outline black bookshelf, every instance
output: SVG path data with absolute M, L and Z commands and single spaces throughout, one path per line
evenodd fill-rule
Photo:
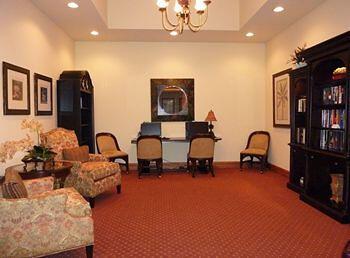
M 349 115 L 349 99 L 350 31 L 317 45 L 306 50 L 303 54 L 308 66 L 302 69 L 291 71 L 291 126 L 290 179 L 288 183 L 288 187 L 299 193 L 302 200 L 342 223 L 350 223 L 350 193 L 349 188 L 350 162 Z M 302 94 L 296 84 L 303 79 L 306 90 L 306 110 L 304 115 L 297 114 L 298 100 Z M 300 140 L 298 128 L 305 126 L 305 141 Z
M 64 71 L 60 76 L 60 78 L 57 82 L 57 102 L 58 109 L 57 113 L 58 119 L 58 126 L 75 131 L 80 145 L 88 145 L 91 153 L 95 152 L 94 120 L 94 88 L 89 73 L 86 71 Z

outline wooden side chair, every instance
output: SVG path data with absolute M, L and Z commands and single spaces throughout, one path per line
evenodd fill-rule
M 145 169 L 149 169 L 150 171 L 150 166 L 151 162 L 155 162 L 158 173 L 158 177 L 160 178 L 162 174 L 163 167 L 162 148 L 162 142 L 161 137 L 157 136 L 139 136 L 137 140 L 137 150 L 138 170 L 138 174 L 140 179 L 142 174 Z
M 197 160 L 199 164 L 199 165 L 207 167 L 208 169 L 211 173 L 214 178 L 215 175 L 213 167 L 214 150 L 215 142 L 214 137 L 211 135 L 198 135 L 191 138 L 189 149 L 189 152 L 187 158 L 187 166 L 188 170 L 192 173 L 192 177 L 195 177 L 195 171 L 197 167 Z
M 270 135 L 268 132 L 264 131 L 256 131 L 252 133 L 251 133 L 248 139 L 247 146 L 246 144 L 246 149 L 241 152 L 240 155 L 240 170 L 242 170 L 243 165 L 245 162 L 249 162 L 250 166 L 251 168 L 253 164 L 253 159 L 256 158 L 259 160 L 260 164 L 260 170 L 262 174 L 264 170 L 267 167 L 268 163 L 268 154 L 270 142 Z M 247 157 L 251 158 L 248 160 L 243 160 Z
M 129 159 L 128 154 L 120 149 L 118 142 L 116 138 L 113 134 L 105 132 L 100 133 L 96 134 L 96 142 L 98 153 L 103 155 L 108 158 L 109 162 L 114 162 L 119 159 L 123 159 L 124 163 L 119 163 L 119 165 L 122 165 L 126 167 L 126 171 L 128 175 L 129 171 Z

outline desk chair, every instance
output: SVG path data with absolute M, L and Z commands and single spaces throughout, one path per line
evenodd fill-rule
M 245 150 L 243 150 L 240 154 L 240 170 L 242 170 L 243 164 L 243 163 L 248 162 L 250 163 L 250 167 L 252 167 L 254 157 L 258 159 L 261 165 L 260 170 L 263 174 L 263 170 L 267 167 L 268 161 L 268 153 L 270 142 L 270 135 L 268 132 L 264 131 L 256 131 L 252 133 L 251 133 L 248 139 L 247 145 Z M 250 159 L 250 160 L 243 161 L 247 157 L 251 158 Z
M 98 153 L 104 155 L 110 162 L 114 162 L 118 159 L 122 159 L 125 163 L 119 163 L 119 165 L 122 165 L 126 167 L 126 171 L 128 175 L 129 171 L 129 161 L 128 154 L 120 149 L 118 142 L 116 138 L 113 134 L 104 132 L 96 134 L 96 142 Z
M 157 167 L 158 175 L 159 179 L 161 176 L 163 167 L 162 150 L 162 141 L 160 136 L 139 136 L 137 140 L 137 150 L 138 170 L 139 179 L 144 169 L 150 169 L 150 164 L 151 162 L 155 162 Z
M 205 167 L 206 165 L 214 178 L 215 175 L 213 165 L 214 150 L 215 142 L 214 137 L 211 135 L 199 135 L 192 137 L 190 141 L 189 151 L 187 159 L 187 167 L 190 172 L 192 172 L 192 177 L 195 177 L 195 172 L 197 165 L 197 160 L 200 165 L 204 164 Z

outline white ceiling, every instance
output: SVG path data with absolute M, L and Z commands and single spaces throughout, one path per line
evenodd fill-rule
M 325 0 L 212 0 L 209 10 L 208 22 L 198 34 L 186 30 L 183 35 L 172 37 L 161 28 L 161 15 L 156 5 L 156 0 L 75 0 L 79 5 L 79 9 L 71 9 L 67 7 L 68 0 L 32 0 L 33 3 L 75 40 L 80 41 L 90 40 L 117 41 L 152 41 L 197 42 L 265 42 L 297 20 L 304 16 Z M 282 13 L 275 13 L 271 10 L 277 5 L 282 5 L 286 10 Z M 252 31 L 257 35 L 252 38 L 245 37 L 246 31 Z M 93 29 L 100 32 L 99 37 L 94 37 L 89 34 Z M 175 0 L 170 0 L 172 5 Z

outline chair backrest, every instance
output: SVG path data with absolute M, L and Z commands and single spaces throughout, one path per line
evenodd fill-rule
M 79 147 L 79 145 L 78 140 L 74 131 L 73 130 L 69 130 L 62 128 L 57 128 L 45 133 L 40 134 L 41 142 L 47 147 L 52 148 L 52 151 L 56 153 L 55 159 L 57 160 L 61 160 L 63 159 L 63 155 L 62 150 L 64 149 L 68 149 L 72 148 Z
M 137 140 L 137 159 L 150 160 L 158 159 L 162 158 L 162 141 L 160 137 L 158 136 L 139 136 Z
M 102 133 L 100 133 L 96 134 L 96 141 L 97 149 L 98 153 L 103 153 L 107 151 L 111 151 L 116 150 L 120 151 L 120 149 L 116 138 L 113 134 L 104 132 Z
M 270 135 L 268 132 L 264 131 L 256 131 L 252 133 L 251 133 L 248 140 L 247 146 L 246 148 L 262 149 L 263 150 L 268 151 L 270 142 Z
M 214 137 L 210 135 L 197 135 L 192 138 L 190 142 L 189 153 L 189 158 L 200 158 L 198 159 L 205 158 L 213 158 L 214 156 L 214 148 L 215 144 Z

